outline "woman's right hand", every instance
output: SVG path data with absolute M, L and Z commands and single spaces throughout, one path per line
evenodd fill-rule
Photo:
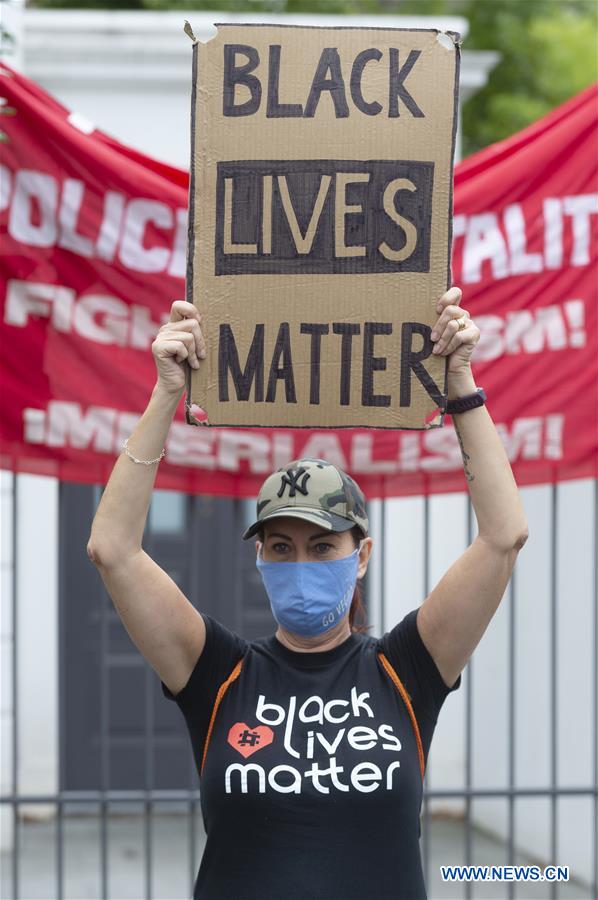
M 199 368 L 200 362 L 206 355 L 205 342 L 200 327 L 201 315 L 193 304 L 182 300 L 175 300 L 172 304 L 169 322 L 162 325 L 152 345 L 152 351 L 156 365 L 158 377 L 158 385 L 168 393 L 177 393 L 184 389 L 186 381 L 186 368 L 187 364 L 194 368 Z

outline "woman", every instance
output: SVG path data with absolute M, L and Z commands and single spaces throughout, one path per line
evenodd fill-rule
M 507 456 L 488 412 L 479 400 L 469 362 L 480 332 L 460 305 L 461 291 L 452 287 L 438 301 L 434 352 L 448 357 L 448 399 L 470 398 L 453 417 L 478 526 L 478 535 L 424 600 L 379 640 L 368 635 L 355 621 L 360 605 L 358 583 L 365 573 L 373 546 L 362 491 L 348 475 L 323 459 L 294 460 L 266 477 L 258 498 L 256 519 L 241 537 L 256 537 L 256 559 L 277 625 L 276 634 L 249 642 L 192 606 L 167 574 L 142 550 L 141 542 L 156 472 L 169 427 L 185 385 L 185 364 L 197 367 L 206 353 L 197 309 L 178 300 L 152 346 L 158 374 L 150 402 L 115 465 L 94 519 L 88 550 L 133 641 L 161 679 L 164 695 L 178 704 L 186 721 L 201 782 L 201 801 L 207 840 L 194 892 L 201 900 L 391 900 L 426 898 L 418 841 L 423 773 L 437 717 L 446 696 L 460 686 L 461 673 L 498 606 L 527 533 L 527 523 Z

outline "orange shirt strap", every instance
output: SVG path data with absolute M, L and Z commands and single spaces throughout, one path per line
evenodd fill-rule
M 200 774 L 203 773 L 203 769 L 212 732 L 215 719 L 219 705 L 230 684 L 239 676 L 242 667 L 243 659 L 240 659 L 227 679 L 223 682 L 218 690 L 208 730 L 205 742 L 201 766 Z
M 378 652 L 378 656 L 383 666 L 398 690 L 405 704 L 410 717 L 416 741 L 421 775 L 423 780 L 425 773 L 425 762 L 424 755 L 419 728 L 408 694 L 397 673 L 383 652 Z

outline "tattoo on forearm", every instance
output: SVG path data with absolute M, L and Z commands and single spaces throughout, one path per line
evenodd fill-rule
M 457 420 L 453 417 L 453 425 L 458 438 L 461 450 L 465 474 L 467 481 L 473 481 L 475 477 L 468 467 L 468 462 L 471 458 L 465 449 L 462 437 L 457 424 Z

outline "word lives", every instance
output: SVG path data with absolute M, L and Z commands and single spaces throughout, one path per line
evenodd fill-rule
M 321 159 L 277 161 L 226 161 L 217 164 L 215 275 L 254 273 L 277 274 L 333 273 L 342 274 L 394 271 L 428 272 L 430 264 L 430 236 L 434 164 L 430 162 L 386 160 L 346 160 Z

